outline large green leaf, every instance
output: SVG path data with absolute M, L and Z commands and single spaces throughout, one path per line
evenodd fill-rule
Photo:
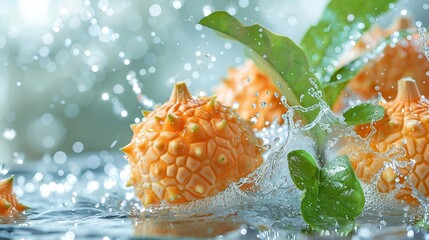
M 365 199 L 363 190 L 349 162 L 347 156 L 339 156 L 334 160 L 328 162 L 324 167 L 320 168 L 313 157 L 307 152 L 303 150 L 297 150 L 289 153 L 288 158 L 289 168 L 292 179 L 295 184 L 299 189 L 304 191 L 301 203 L 301 212 L 304 219 L 311 227 L 317 230 L 327 230 L 338 229 L 341 231 L 349 231 L 353 228 L 355 218 L 360 215 L 363 210 Z
M 365 104 L 360 104 L 349 109 L 343 114 L 345 121 L 348 125 L 354 125 L 371 123 L 371 122 L 380 120 L 384 117 L 385 113 L 385 109 L 381 106 L 377 105 L 374 105 L 370 103 L 363 103 Z
M 308 90 L 314 88 L 317 83 L 315 76 L 309 70 L 309 65 L 306 55 L 301 48 L 294 43 L 290 38 L 275 34 L 257 24 L 246 27 L 233 17 L 225 12 L 214 12 L 200 21 L 200 24 L 213 29 L 225 35 L 242 43 L 248 47 L 262 59 L 259 63 L 264 63 L 263 69 L 269 73 L 272 80 L 279 88 L 282 93 L 287 99 L 290 105 L 300 105 L 304 107 L 309 107 L 318 103 L 318 98 L 312 97 Z M 313 121 L 319 111 L 310 111 L 303 114 L 308 121 Z M 280 79 L 281 85 L 277 84 Z
M 322 82 L 328 80 L 335 69 L 333 62 L 337 60 L 339 56 L 343 51 L 346 43 L 350 41 L 350 36 L 355 36 L 355 40 L 365 31 L 370 27 L 377 17 L 389 10 L 397 0 L 352 0 L 348 1 L 344 0 L 331 0 L 327 6 L 320 20 L 317 25 L 311 27 L 307 32 L 303 38 L 301 44 L 308 56 L 312 67 L 314 67 L 316 73 L 320 73 L 322 78 Z

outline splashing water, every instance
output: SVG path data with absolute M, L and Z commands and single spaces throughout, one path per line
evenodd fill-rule
M 128 82 L 132 87 L 132 89 L 135 94 L 137 98 L 137 100 L 144 109 L 148 110 L 152 110 L 155 108 L 156 104 L 156 102 L 148 97 L 144 94 L 143 95 L 142 90 L 139 84 L 139 81 L 136 76 L 137 75 L 134 71 L 130 71 L 127 75 L 126 78 Z
M 417 25 L 419 34 L 422 42 L 423 50 L 424 55 L 425 55 L 429 62 L 429 34 L 427 33 L 427 29 L 424 27 L 423 27 L 421 22 L 417 22 L 416 25 Z

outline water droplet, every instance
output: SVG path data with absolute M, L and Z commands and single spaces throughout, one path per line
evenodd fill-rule
M 110 95 L 107 93 L 103 93 L 101 97 L 102 99 L 102 100 L 106 101 L 110 99 Z
M 252 117 L 250 120 L 252 124 L 256 124 L 258 120 L 257 121 L 257 117 Z
M 261 108 L 265 108 L 267 105 L 268 104 L 264 101 L 260 103 Z
M 347 20 L 350 22 L 352 22 L 355 18 L 353 14 L 349 14 L 347 17 Z
M 158 4 L 154 4 L 150 6 L 149 10 L 149 14 L 154 17 L 158 17 L 161 14 L 162 10 L 161 6 Z
M 189 63 L 185 63 L 183 67 L 185 71 L 190 71 L 192 69 L 192 65 Z
M 67 161 L 67 157 L 66 153 L 62 151 L 59 151 L 54 154 L 53 158 L 55 162 L 55 163 L 59 164 L 63 164 Z
M 0 164 L 0 175 L 4 175 L 8 174 L 10 169 L 9 168 L 8 166 L 4 164 Z
M 16 133 L 15 129 L 11 128 L 6 128 L 3 132 L 3 138 L 9 141 L 13 140 L 15 138 L 16 134 Z
M 176 9 L 180 9 L 182 7 L 182 3 L 178 0 L 175 0 L 172 5 L 173 5 L 173 8 Z
M 20 152 L 14 152 L 13 155 L 13 161 L 18 164 L 20 164 L 20 165 L 24 163 L 25 158 L 25 154 Z
M 341 74 L 337 74 L 336 76 L 337 80 L 341 80 L 342 79 L 342 75 Z
M 210 6 L 207 5 L 203 7 L 203 12 L 204 16 L 207 16 L 211 14 L 212 12 L 212 11 Z
M 268 150 L 271 149 L 272 146 L 269 144 L 264 144 L 263 147 L 264 148 Z

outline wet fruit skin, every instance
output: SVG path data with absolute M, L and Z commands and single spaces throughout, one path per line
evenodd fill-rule
M 0 180 L 0 216 L 5 217 L 12 217 L 18 214 L 23 211 L 28 209 L 28 207 L 20 203 L 17 198 L 13 192 L 13 177 L 11 177 L 4 179 Z
M 254 135 L 249 123 L 241 119 L 236 112 L 228 107 L 223 106 L 213 98 L 192 99 L 185 84 L 181 82 L 175 85 L 170 100 L 144 118 L 142 122 L 131 126 L 134 134 L 130 143 L 122 149 L 129 161 L 131 174 L 129 182 L 129 186 L 134 186 L 136 195 L 145 206 L 162 204 L 167 205 L 184 203 L 214 195 L 226 189 L 232 183 L 254 171 L 262 162 L 261 140 Z
M 237 68 L 231 68 L 228 73 L 227 77 L 215 91 L 218 100 L 223 104 L 227 106 L 232 106 L 237 103 L 238 105 L 237 112 L 245 119 L 250 120 L 255 117 L 258 121 L 251 126 L 259 130 L 267 126 L 266 122 L 270 123 L 276 119 L 280 125 L 283 123 L 282 115 L 287 111 L 286 107 L 281 103 L 280 96 L 280 92 L 267 75 L 260 70 L 250 59 L 245 64 Z
M 342 94 L 333 105 L 332 109 L 337 112 L 344 110 L 347 106 L 345 103 L 347 96 L 357 94 L 360 99 L 366 100 L 376 98 L 380 92 L 385 99 L 391 100 L 397 95 L 397 81 L 404 77 L 410 77 L 415 79 L 422 95 L 429 97 L 429 62 L 422 52 L 422 43 L 418 33 L 409 35 L 407 39 L 400 39 L 396 44 L 392 44 L 386 47 L 382 53 L 374 59 L 368 62 L 351 80 Z M 351 50 L 346 53 L 340 60 L 340 66 L 344 65 L 366 52 L 373 49 L 385 38 L 397 31 L 406 30 L 412 31 L 412 25 L 410 20 L 405 18 L 399 18 L 392 26 L 387 29 L 382 29 L 378 27 L 373 28 L 371 31 L 364 33 L 362 37 Z
M 356 126 L 356 132 L 362 137 L 369 137 L 369 147 L 377 153 L 387 153 L 395 148 L 406 150 L 396 161 L 406 163 L 415 162 L 414 166 L 404 164 L 404 167 L 399 167 L 396 173 L 391 167 L 383 170 L 380 177 L 377 182 L 377 186 L 380 192 L 389 192 L 395 190 L 395 181 L 407 185 L 396 193 L 396 198 L 403 200 L 412 205 L 417 205 L 420 203 L 412 195 L 411 188 L 407 184 L 415 187 L 422 196 L 429 197 L 429 101 L 421 96 L 414 80 L 408 78 L 398 81 L 398 94 L 394 100 L 380 104 L 385 108 L 386 112 L 385 117 L 374 124 L 375 131 L 374 135 L 370 136 L 371 128 L 370 124 Z M 373 153 L 366 153 L 360 150 L 350 148 L 348 151 L 351 163 L 358 177 L 365 182 L 370 182 L 384 166 L 384 162 L 387 158 L 382 158 Z M 409 178 L 405 182 L 405 176 Z M 390 159 L 386 162 L 391 163 Z

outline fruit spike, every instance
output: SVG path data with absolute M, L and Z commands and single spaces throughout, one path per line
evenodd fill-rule
M 420 100 L 421 96 L 415 80 L 411 78 L 404 78 L 398 81 L 398 93 L 396 97 L 397 102 L 398 101 L 402 101 L 413 102 Z
M 180 204 L 214 195 L 224 190 L 232 183 L 249 174 L 262 164 L 261 140 L 256 137 L 249 123 L 238 116 L 231 108 L 223 106 L 213 98 L 204 97 L 193 100 L 184 82 L 175 84 L 170 100 L 155 110 L 133 128 L 133 136 L 130 143 L 122 149 L 130 163 L 130 179 L 127 184 L 134 187 L 136 195 L 144 206 Z
M 426 173 L 429 165 L 429 101 L 420 95 L 416 81 L 411 78 L 404 78 L 396 82 L 398 90 L 397 96 L 391 101 L 383 102 L 379 104 L 386 109 L 385 117 L 372 125 L 368 124 L 356 126 L 355 130 L 362 138 L 369 138 L 369 146 L 375 153 L 363 149 L 359 146 L 352 145 L 344 147 L 346 153 L 349 155 L 351 164 L 355 170 L 357 176 L 365 182 L 373 182 L 375 179 L 379 191 L 384 193 L 394 191 L 396 191 L 396 198 L 403 200 L 412 205 L 419 205 L 418 195 L 425 198 L 429 197 L 429 175 Z M 399 164 L 387 164 L 396 166 L 396 169 L 389 168 L 385 168 L 385 162 L 390 163 L 392 158 L 381 158 L 377 153 L 388 154 L 396 149 L 402 149 L 405 151 L 396 160 Z M 398 184 L 402 185 L 398 190 Z M 371 129 L 375 128 L 375 132 Z
M 142 114 L 146 119 L 148 117 L 151 112 L 152 111 L 142 110 Z
M 215 110 L 215 105 L 217 96 L 212 96 L 214 97 L 211 97 L 209 102 L 207 103 L 207 107 L 208 111 L 212 111 Z
M 187 101 L 192 99 L 192 95 L 190 94 L 185 82 L 179 82 L 175 84 L 171 95 L 170 98 L 169 102 L 173 103 L 174 102 L 180 103 L 181 102 Z
M 1 216 L 5 216 L 12 217 L 23 211 L 30 208 L 20 203 L 16 197 L 13 192 L 13 176 L 12 176 L 6 179 L 0 180 L 0 214 Z

